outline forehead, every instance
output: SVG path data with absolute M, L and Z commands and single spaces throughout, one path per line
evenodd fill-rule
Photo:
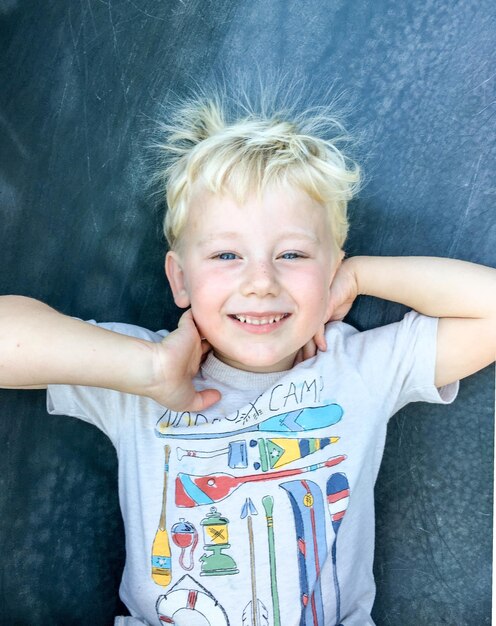
M 239 200 L 229 193 L 216 194 L 199 186 L 193 190 L 188 209 L 188 217 L 185 227 L 185 234 L 211 238 L 221 232 L 231 233 L 244 232 L 248 229 L 254 233 L 260 228 L 276 233 L 291 230 L 322 236 L 330 231 L 326 209 L 298 188 L 278 185 L 266 189 L 259 194 L 253 193 L 243 200 Z

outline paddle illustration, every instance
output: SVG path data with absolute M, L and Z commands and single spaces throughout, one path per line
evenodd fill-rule
M 277 581 L 275 547 L 273 521 L 273 517 L 274 497 L 267 495 L 262 498 L 262 503 L 265 511 L 267 527 L 268 537 L 269 556 L 270 570 L 271 588 L 273 612 L 273 618 L 274 626 L 281 626 L 279 601 L 277 583 Z
M 171 565 L 171 552 L 168 533 L 166 527 L 166 510 L 167 486 L 169 470 L 170 446 L 165 444 L 164 449 L 165 454 L 164 477 L 161 514 L 157 531 L 152 546 L 152 579 L 159 585 L 164 586 L 168 586 L 172 580 Z
M 257 470 L 261 468 L 263 472 L 278 469 L 283 466 L 310 455 L 314 454 L 329 445 L 339 441 L 339 437 L 316 438 L 302 438 L 295 439 L 286 437 L 282 438 L 262 438 L 250 440 L 250 448 L 256 448 L 260 455 L 260 462 L 254 462 L 253 467 Z
M 258 512 L 250 498 L 247 498 L 242 508 L 240 517 L 247 520 L 249 543 L 252 598 L 245 608 L 242 615 L 242 626 L 268 626 L 268 613 L 264 604 L 257 598 L 256 583 L 256 575 L 255 556 L 253 532 L 252 515 L 257 515 Z
M 333 574 L 336 597 L 336 625 L 340 626 L 340 591 L 337 573 L 336 547 L 337 541 L 337 535 L 348 506 L 350 493 L 348 480 L 345 474 L 339 472 L 331 475 L 327 482 L 326 489 L 327 500 L 333 528 L 335 536 L 332 546 L 332 554 Z
M 334 402 L 326 405 L 317 407 L 308 407 L 274 415 L 264 418 L 256 417 L 258 421 L 236 431 L 238 435 L 254 431 L 281 433 L 301 433 L 329 427 L 339 422 L 343 414 L 343 408 Z M 187 426 L 181 428 L 180 419 L 182 414 L 175 414 L 168 410 L 160 417 L 155 428 L 155 436 L 167 438 L 175 437 L 187 440 L 202 439 L 215 439 L 232 436 L 232 429 L 218 431 L 214 428 L 204 429 L 193 429 L 193 433 Z M 232 423 L 244 422 L 242 416 Z M 188 412 L 188 422 L 192 417 Z M 223 421 L 218 421 L 221 429 Z
M 346 455 L 339 455 L 320 463 L 309 466 L 259 474 L 236 477 L 229 474 L 222 473 L 197 476 L 184 473 L 179 473 L 176 478 L 175 485 L 175 504 L 180 507 L 192 507 L 207 504 L 217 503 L 227 497 L 238 488 L 244 484 L 259 481 L 274 480 L 294 476 L 322 468 L 335 466 L 346 459 Z

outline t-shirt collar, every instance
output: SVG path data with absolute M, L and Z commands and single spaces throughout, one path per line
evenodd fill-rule
M 212 378 L 230 387 L 241 390 L 252 390 L 261 392 L 269 388 L 282 378 L 289 370 L 265 373 L 252 372 L 238 369 L 228 365 L 221 361 L 210 351 L 201 367 L 203 378 Z

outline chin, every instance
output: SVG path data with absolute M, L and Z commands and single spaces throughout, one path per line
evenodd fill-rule
M 245 354 L 241 358 L 227 356 L 223 358 L 222 354 L 219 358 L 229 364 L 231 364 L 241 370 L 258 373 L 282 371 L 290 369 L 293 364 L 295 355 L 283 356 L 265 355 L 267 356 L 256 355 L 251 358 Z

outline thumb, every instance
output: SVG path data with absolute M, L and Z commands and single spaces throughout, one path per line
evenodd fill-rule
M 181 327 L 185 329 L 189 328 L 191 329 L 192 325 L 196 330 L 196 327 L 192 313 L 191 309 L 188 309 L 183 313 L 179 319 L 178 324 L 178 328 L 182 328 Z
M 221 399 L 221 394 L 218 390 L 214 389 L 207 389 L 200 391 L 196 392 L 191 405 L 188 409 L 194 412 L 200 412 L 210 407 Z

